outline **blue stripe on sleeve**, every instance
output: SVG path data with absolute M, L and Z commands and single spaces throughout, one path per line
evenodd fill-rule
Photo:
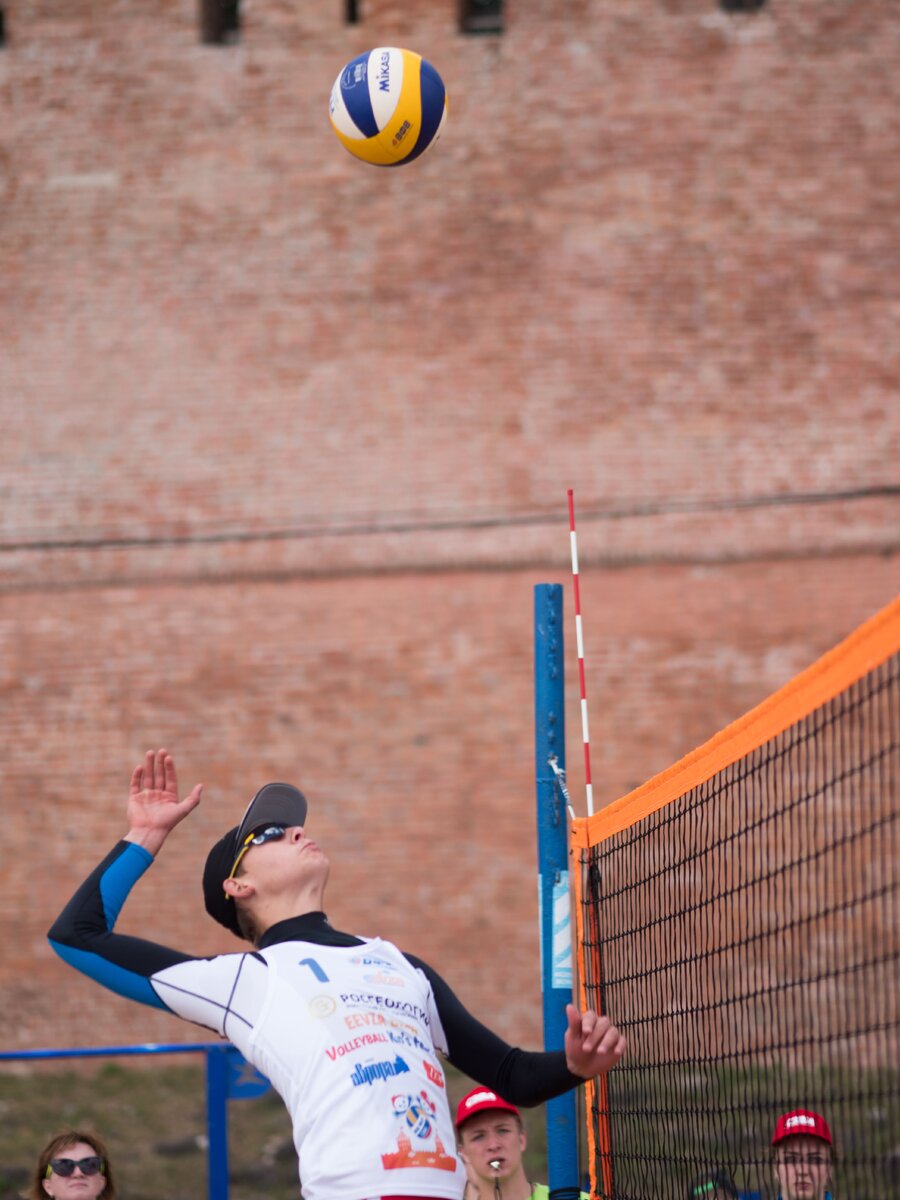
M 153 862 L 153 856 L 141 846 L 131 843 L 104 873 L 100 881 L 100 893 L 107 930 L 113 929 L 122 907 L 132 887 Z
M 116 965 L 91 952 L 77 949 L 63 945 L 50 939 L 50 944 L 56 953 L 68 964 L 103 986 L 126 998 L 167 1011 L 171 1011 L 159 997 L 146 977 Z

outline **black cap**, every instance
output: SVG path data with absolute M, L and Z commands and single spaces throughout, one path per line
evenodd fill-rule
M 308 807 L 306 799 L 298 789 L 286 783 L 274 782 L 265 785 L 258 791 L 248 806 L 240 825 L 228 831 L 212 848 L 207 857 L 203 875 L 203 888 L 206 911 L 216 920 L 238 936 L 242 936 L 237 919 L 236 905 L 224 892 L 223 885 L 231 873 L 240 848 L 248 834 L 265 826 L 276 824 L 288 826 L 305 825 Z

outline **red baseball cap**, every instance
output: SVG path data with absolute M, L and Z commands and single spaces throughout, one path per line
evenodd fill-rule
M 481 1086 L 470 1091 L 459 1103 L 456 1114 L 455 1125 L 458 1130 L 465 1121 L 481 1112 L 492 1110 L 508 1111 L 521 1119 L 519 1111 L 514 1105 L 498 1096 L 495 1092 Z
M 832 1135 L 828 1124 L 824 1117 L 819 1114 L 809 1110 L 797 1109 L 783 1115 L 778 1119 L 772 1139 L 773 1146 L 787 1138 L 802 1135 L 818 1138 L 831 1145 L 833 1144 Z

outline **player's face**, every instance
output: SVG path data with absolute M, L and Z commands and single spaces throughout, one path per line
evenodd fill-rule
M 64 1177 L 53 1172 L 43 1180 L 43 1188 L 46 1194 L 59 1200 L 96 1200 L 106 1187 L 106 1178 L 104 1174 L 84 1175 L 77 1166 L 71 1175 Z M 81 1141 L 56 1152 L 55 1158 L 72 1160 L 78 1162 L 83 1159 L 96 1157 L 97 1153 L 93 1146 Z
M 244 857 L 242 864 L 245 873 L 259 883 L 268 892 L 279 891 L 297 886 L 324 884 L 327 879 L 329 868 L 328 860 L 315 841 L 307 836 L 303 826 L 286 827 L 283 838 L 270 840 L 258 845 L 251 845 Z
M 823 1200 L 829 1185 L 831 1169 L 831 1158 L 829 1145 L 820 1139 L 801 1135 L 787 1139 L 776 1147 L 775 1172 L 783 1200 Z
M 522 1155 L 528 1141 L 515 1115 L 507 1112 L 487 1112 L 473 1117 L 466 1121 L 460 1132 L 460 1143 L 462 1151 L 478 1175 L 485 1180 L 506 1179 L 521 1167 Z M 496 1170 L 488 1166 L 491 1161 L 498 1161 L 500 1165 Z

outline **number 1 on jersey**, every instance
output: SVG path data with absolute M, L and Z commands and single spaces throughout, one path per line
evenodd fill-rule
M 315 959 L 310 958 L 306 958 L 299 961 L 298 965 L 305 965 L 309 967 L 316 979 L 320 982 L 325 983 L 329 982 L 329 978 Z

